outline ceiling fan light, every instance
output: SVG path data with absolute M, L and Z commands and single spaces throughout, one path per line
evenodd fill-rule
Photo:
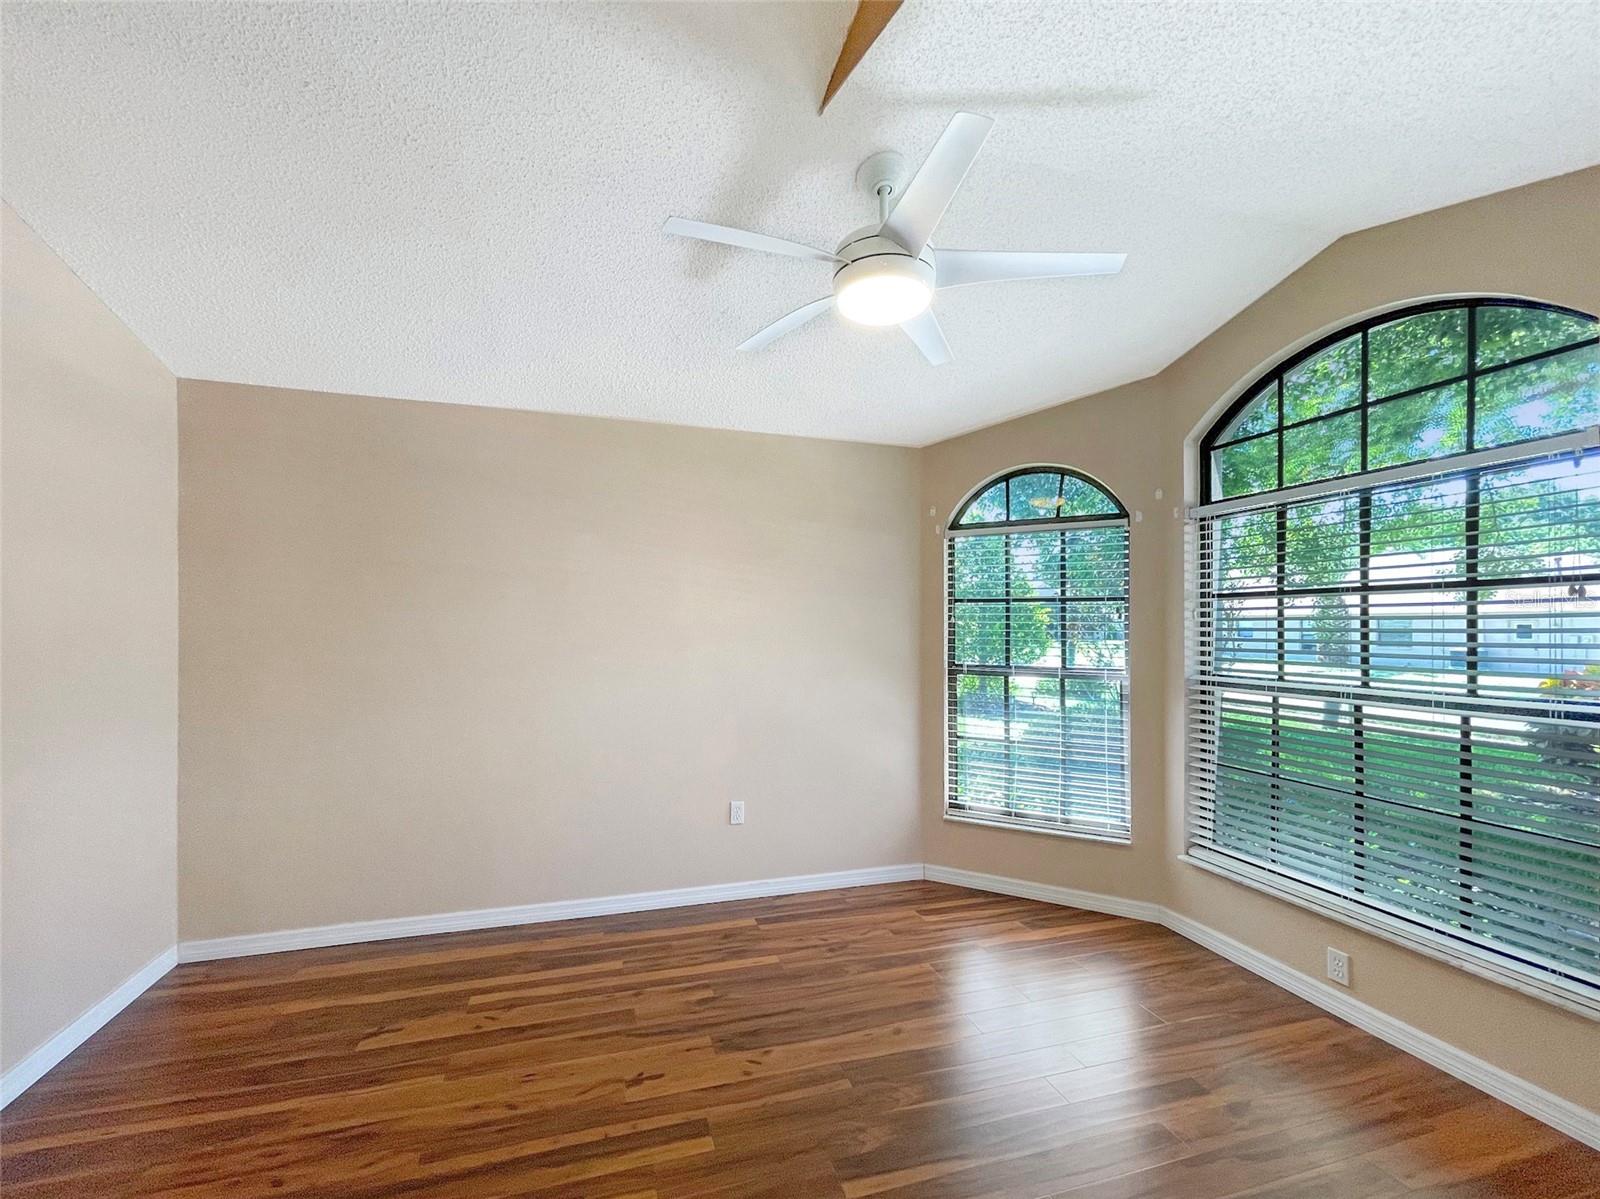
M 929 272 L 924 264 L 912 258 L 891 255 L 856 261 L 842 269 L 836 277 L 836 304 L 841 315 L 856 323 L 873 326 L 897 325 L 916 317 L 928 308 L 933 291 Z

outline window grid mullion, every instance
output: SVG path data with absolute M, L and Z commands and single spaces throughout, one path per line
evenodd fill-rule
M 1065 621 L 1068 586 L 1067 554 L 1068 546 L 1067 533 L 1063 530 L 1057 534 L 1057 572 L 1056 609 L 1060 623 L 1058 637 L 1061 645 L 1057 683 L 1057 717 L 1059 756 L 1057 775 L 1057 796 L 1058 814 L 1064 815 L 1068 810 L 1067 782 L 1072 772 L 1069 748 L 1066 695 L 1066 678 L 1065 674 L 1067 646 Z
M 1276 676 L 1280 682 L 1286 679 L 1286 602 L 1284 596 L 1287 585 L 1287 510 L 1281 506 L 1275 512 L 1275 580 L 1277 591 L 1275 606 L 1276 628 Z M 1278 858 L 1278 845 L 1283 806 L 1282 767 L 1283 743 L 1283 702 L 1281 696 L 1274 695 L 1271 707 L 1271 754 L 1272 770 L 1269 842 L 1270 859 L 1276 863 Z M 1277 481 L 1280 488 L 1284 486 L 1284 376 L 1280 373 L 1277 383 L 1278 427 Z
M 1357 557 L 1359 565 L 1358 667 L 1359 683 L 1364 688 L 1370 685 L 1372 678 L 1372 643 L 1373 627 L 1371 607 L 1372 499 L 1370 490 L 1363 490 L 1359 500 Z M 1362 801 L 1367 789 L 1365 704 L 1353 703 L 1351 707 L 1353 727 L 1353 787 L 1356 801 L 1353 807 L 1353 886 L 1357 893 L 1366 892 L 1368 857 L 1366 851 L 1368 831 L 1365 805 Z M 1369 468 L 1368 433 L 1370 378 L 1370 345 L 1366 329 L 1361 332 L 1360 354 L 1361 422 L 1361 463 L 1363 471 Z
M 1481 472 L 1472 472 L 1467 481 L 1467 497 L 1464 512 L 1464 573 L 1467 580 L 1465 634 L 1466 695 L 1473 698 L 1479 694 L 1480 651 L 1480 565 Z M 1470 929 L 1474 926 L 1472 875 L 1471 869 L 1473 844 L 1472 815 L 1474 804 L 1474 728 L 1471 716 L 1464 713 L 1461 718 L 1460 803 L 1461 816 L 1458 890 L 1460 896 L 1463 927 Z M 1467 359 L 1468 369 L 1466 404 L 1467 444 L 1471 448 L 1475 437 L 1477 310 L 1468 313 Z
M 1004 534 L 1001 541 L 1003 565 L 1002 612 L 1004 636 L 1002 661 L 1007 671 L 1000 682 L 1003 690 L 1004 738 L 1006 773 L 1006 807 L 1013 815 L 1018 813 L 1015 770 L 1015 748 L 1012 729 L 1013 705 L 1012 669 L 1013 665 L 1012 592 L 1012 539 L 1010 534 Z M 1011 482 L 1007 478 L 1005 491 L 1006 515 L 1011 515 Z

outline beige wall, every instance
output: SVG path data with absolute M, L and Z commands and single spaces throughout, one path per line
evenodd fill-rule
M 181 937 L 188 939 L 919 861 L 917 806 L 916 452 L 910 450 L 188 381 L 180 385 L 182 525 Z M 748 824 L 728 826 L 729 800 L 747 800 Z
M 0 1065 L 7 1070 L 175 942 L 177 675 L 177 528 L 175 379 L 6 205 L 3 209 L 3 341 L 0 350 L 0 514 L 3 523 L 3 595 L 0 599 L 0 705 L 3 709 L 3 783 L 0 793 Z
M 1185 442 L 1260 369 L 1312 336 L 1366 312 L 1429 296 L 1490 293 L 1532 297 L 1600 313 L 1600 172 L 1599 167 L 1376 228 L 1339 240 L 1155 378 L 945 442 L 923 451 L 923 503 L 945 517 L 958 498 L 984 476 L 1020 462 L 1057 461 L 1097 474 L 1146 518 L 1132 530 L 1133 618 L 1130 646 L 1134 708 L 1134 845 L 1130 850 L 1027 833 L 970 829 L 942 821 L 941 600 L 936 530 L 930 520 L 923 527 L 923 826 L 927 861 L 1162 902 L 1305 973 L 1320 977 L 1325 946 L 1336 945 L 1352 953 L 1355 997 L 1573 1101 L 1600 1111 L 1600 1025 L 1178 862 L 1183 845 L 1182 528 L 1172 508 L 1186 500 Z

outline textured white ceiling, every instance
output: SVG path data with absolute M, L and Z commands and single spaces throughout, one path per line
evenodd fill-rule
M 1347 3 L 1337 0 L 985 3 L 910 0 L 824 118 L 814 111 L 853 4 L 4 4 L 3 195 L 179 376 L 916 445 L 1155 372 L 1343 232 L 1600 162 L 1600 5 L 1582 0 Z M 734 353 L 738 340 L 829 288 L 826 266 L 668 238 L 658 228 L 672 213 L 829 245 L 872 215 L 851 177 L 869 151 L 896 147 L 917 163 L 957 107 L 992 115 L 1000 122 L 936 238 L 944 246 L 1127 251 L 1121 278 L 973 286 L 941 294 L 936 305 L 957 361 L 930 369 L 898 332 L 854 328 L 830 316 L 752 356 Z

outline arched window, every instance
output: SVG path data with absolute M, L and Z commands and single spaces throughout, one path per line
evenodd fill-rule
M 961 506 L 949 528 L 947 548 L 947 818 L 1124 841 L 1130 837 L 1127 749 L 1128 515 L 1122 505 L 1101 485 L 1069 469 L 1037 466 L 1018 469 L 983 486 Z
M 1568 1006 L 1600 1014 L 1600 345 L 1600 322 L 1579 312 L 1513 300 L 1475 300 L 1422 305 L 1355 324 L 1293 356 L 1247 389 L 1202 442 L 1204 502 L 1195 510 L 1188 691 L 1190 860 Z

